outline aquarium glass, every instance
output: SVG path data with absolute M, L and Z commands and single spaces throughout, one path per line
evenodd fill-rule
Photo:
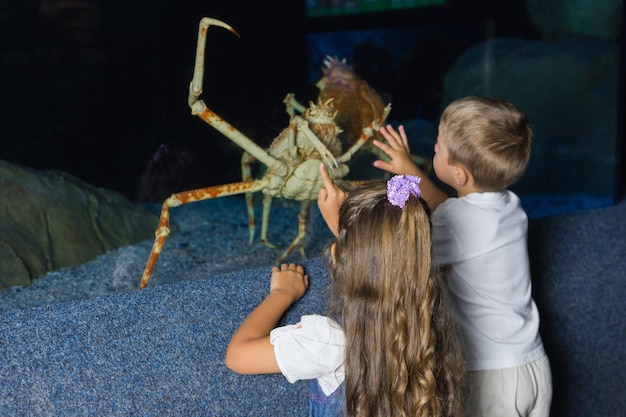
M 306 5 L 307 16 L 311 17 L 349 15 L 371 12 L 391 11 L 395 10 L 445 4 L 445 0 L 307 0 Z
M 620 186 L 620 125 L 623 115 L 619 99 L 624 96 L 622 77 L 622 1 L 601 4 L 574 1 L 542 7 L 539 1 L 515 1 L 501 7 L 448 5 L 413 9 L 387 14 L 374 14 L 367 20 L 350 18 L 308 19 L 310 30 L 307 36 L 309 59 L 309 82 L 313 84 L 321 77 L 321 68 L 326 55 L 343 59 L 393 106 L 388 121 L 407 126 L 412 152 L 428 159 L 432 157 L 439 117 L 445 106 L 455 99 L 472 95 L 498 97 L 511 101 L 527 115 L 534 132 L 532 156 L 524 177 L 510 188 L 520 195 L 530 215 L 534 217 L 613 204 Z

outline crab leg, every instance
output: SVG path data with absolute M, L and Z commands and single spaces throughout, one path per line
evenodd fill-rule
M 277 264 L 282 263 L 285 259 L 295 248 L 299 247 L 302 257 L 306 258 L 304 247 L 304 239 L 306 235 L 306 223 L 308 215 L 310 200 L 304 200 L 301 205 L 301 209 L 298 215 L 298 233 L 288 248 L 284 252 L 276 261 Z
M 267 247 L 272 248 L 276 248 L 276 245 L 272 244 L 267 238 L 269 221 L 273 196 L 265 194 L 263 197 L 263 209 L 262 213 L 261 236 L 261 242 Z
M 237 32 L 229 25 L 219 20 L 206 17 L 200 20 L 197 44 L 195 65 L 193 77 L 189 87 L 188 104 L 191 109 L 191 113 L 199 117 L 211 126 L 223 134 L 257 159 L 269 167 L 280 163 L 263 149 L 207 107 L 203 100 L 199 99 L 202 93 L 206 43 L 206 37 L 208 29 L 211 25 L 222 27 L 239 36 Z
M 238 37 L 241 37 L 231 26 L 219 20 L 211 18 L 205 17 L 200 20 L 197 42 L 196 55 L 193 78 L 190 84 L 188 103 L 191 108 L 202 93 L 203 80 L 204 74 L 205 51 L 206 47 L 206 36 L 208 29 L 211 25 L 218 26 L 227 29 Z
M 179 206 L 188 203 L 220 197 L 258 191 L 262 189 L 266 186 L 266 182 L 261 179 L 256 181 L 235 183 L 176 193 L 171 196 L 163 203 L 159 223 L 155 235 L 155 240 L 148 260 L 139 285 L 139 289 L 143 289 L 147 286 L 161 251 L 169 234 L 170 208 Z
M 254 212 L 254 197 L 252 192 L 246 192 L 245 197 L 249 222 L 249 244 L 252 244 L 254 237 L 256 228 L 256 224 Z M 241 162 L 242 181 L 247 182 L 253 180 L 250 167 L 250 164 L 255 161 L 254 157 L 248 153 L 244 151 L 242 155 Z
M 321 142 L 313 132 L 312 132 L 306 119 L 296 115 L 292 117 L 296 122 L 296 126 L 298 131 L 303 134 L 306 139 L 314 146 L 327 166 L 334 168 L 338 168 L 338 162 L 332 154 L 328 149 L 325 144 Z M 303 147 L 299 142 L 300 147 Z
M 338 158 L 338 163 L 344 163 L 350 160 L 353 155 L 371 138 L 374 133 L 379 129 L 386 119 L 391 109 L 391 105 L 390 104 L 385 107 L 383 114 L 379 119 L 374 120 L 367 126 L 362 129 L 362 132 L 358 140 L 343 154 Z
M 297 101 L 295 97 L 294 93 L 288 93 L 285 97 L 283 101 L 286 107 L 286 111 L 289 116 L 294 116 L 296 111 L 300 113 L 305 113 L 306 107 Z

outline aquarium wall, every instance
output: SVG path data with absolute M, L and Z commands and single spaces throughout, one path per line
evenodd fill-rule
M 621 1 L 590 2 L 578 0 L 550 1 L 528 0 L 511 2 L 500 6 L 475 1 L 471 7 L 448 2 L 367 17 L 321 18 L 309 13 L 310 32 L 307 37 L 310 59 L 309 78 L 312 83 L 320 76 L 320 65 L 326 55 L 344 58 L 393 106 L 389 119 L 392 124 L 405 124 L 409 133 L 414 153 L 431 157 L 440 113 L 452 100 L 470 95 L 499 97 L 513 102 L 526 114 L 534 130 L 533 152 L 527 172 L 512 188 L 521 195 L 530 215 L 537 216 L 612 204 L 621 191 L 620 150 L 623 113 L 619 100 L 624 96 L 622 56 L 623 10 Z M 308 2 L 314 13 L 317 9 L 316 2 Z

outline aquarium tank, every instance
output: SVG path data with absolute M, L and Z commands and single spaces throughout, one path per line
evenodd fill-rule
M 0 160 L 43 170 L 53 169 L 68 172 L 97 186 L 116 190 L 137 199 L 137 182 L 160 146 L 174 142 L 192 155 L 183 181 L 176 177 L 163 193 L 241 181 L 241 149 L 190 114 L 186 101 L 192 73 L 199 20 L 204 16 L 220 19 L 236 28 L 240 38 L 222 29 L 211 29 L 206 54 L 208 61 L 203 91 L 209 107 L 264 148 L 290 123 L 282 100 L 288 92 L 296 92 L 300 103 L 315 99 L 325 57 L 343 59 L 392 106 L 388 122 L 407 126 L 413 153 L 427 161 L 432 157 L 440 113 L 452 100 L 471 95 L 499 97 L 513 102 L 527 115 L 535 135 L 530 163 L 524 177 L 511 188 L 520 195 L 531 218 L 613 204 L 624 191 L 624 24 L 623 0 L 549 0 L 293 0 L 208 2 L 197 0 L 178 2 L 79 0 L 0 0 Z M 365 180 L 381 174 L 367 161 L 351 170 Z

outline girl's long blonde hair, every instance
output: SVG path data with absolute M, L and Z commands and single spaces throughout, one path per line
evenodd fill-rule
M 387 201 L 386 184 L 382 181 L 359 188 L 350 193 L 340 210 L 339 235 L 336 244 L 334 261 L 326 261 L 333 279 L 331 311 L 340 319 L 346 337 L 345 360 L 345 381 L 346 411 L 349 416 L 459 416 L 461 409 L 461 383 L 463 371 L 463 360 L 454 325 L 447 306 L 444 284 L 440 273 L 433 265 L 432 259 L 429 212 L 425 201 L 411 196 L 402 210 Z

